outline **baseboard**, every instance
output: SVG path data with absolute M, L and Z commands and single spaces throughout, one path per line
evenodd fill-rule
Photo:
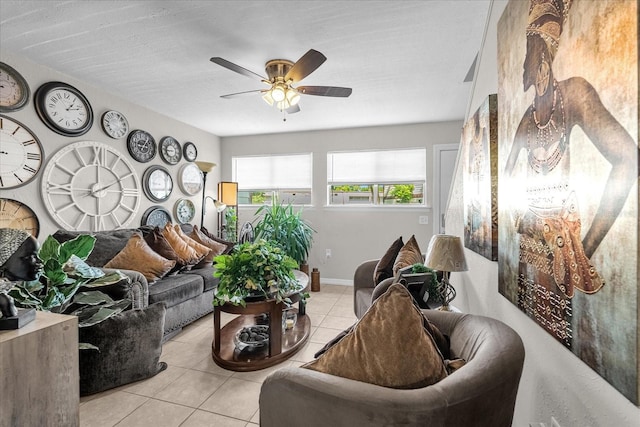
M 326 278 L 322 277 L 321 279 L 321 283 L 324 284 L 347 286 L 353 286 L 353 280 L 342 279 L 338 279 Z

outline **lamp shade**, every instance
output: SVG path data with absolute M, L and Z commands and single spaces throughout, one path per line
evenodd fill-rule
M 464 251 L 460 238 L 457 236 L 438 234 L 431 238 L 427 251 L 424 264 L 429 268 L 440 271 L 452 272 L 467 271 L 468 269 L 465 258 Z
M 216 166 L 216 163 L 200 161 L 195 162 L 199 169 L 204 173 L 208 173 L 212 171 Z
M 236 206 L 237 204 L 238 182 L 218 182 L 218 200 L 228 206 Z

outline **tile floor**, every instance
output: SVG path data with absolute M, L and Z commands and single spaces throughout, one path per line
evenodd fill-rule
M 258 398 L 262 381 L 272 372 L 286 366 L 298 366 L 313 359 L 313 354 L 332 338 L 355 322 L 356 318 L 353 312 L 353 291 L 351 286 L 321 285 L 321 291 L 312 293 L 307 305 L 307 313 L 311 320 L 311 335 L 305 346 L 289 359 L 274 367 L 252 372 L 236 372 L 225 370 L 214 363 L 211 356 L 211 345 L 213 337 L 213 316 L 209 315 L 190 325 L 163 345 L 161 360 L 167 362 L 168 368 L 154 377 L 80 399 L 80 427 L 129 427 L 138 426 L 169 427 L 234 427 L 259 426 Z M 234 317 L 223 313 L 223 322 L 227 322 Z

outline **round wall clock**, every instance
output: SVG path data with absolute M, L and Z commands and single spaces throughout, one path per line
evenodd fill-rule
M 33 237 L 37 238 L 39 233 L 39 221 L 37 216 L 31 208 L 25 204 L 15 200 L 3 198 L 0 198 L 0 228 L 9 228 L 23 230 L 29 232 Z
M 89 131 L 93 123 L 93 114 L 92 109 L 88 100 L 78 89 L 65 83 L 59 82 L 48 82 L 39 87 L 36 92 L 34 97 L 36 110 L 40 118 L 50 129 L 59 134 L 72 137 L 82 135 Z
M 203 175 L 197 165 L 193 163 L 189 163 L 182 166 L 179 171 L 178 182 L 181 189 L 185 194 L 192 196 L 198 193 L 203 187 Z
M 109 110 L 104 113 L 101 120 L 102 127 L 106 134 L 110 137 L 115 139 L 119 139 L 125 136 L 128 132 L 129 128 L 128 121 L 122 113 L 113 110 Z
M 28 103 L 30 96 L 30 90 L 26 81 L 19 72 L 10 66 L 0 61 L 0 86 L 2 89 L 0 92 L 0 111 L 5 112 L 17 111 L 24 107 Z
M 182 198 L 177 201 L 175 205 L 175 217 L 178 222 L 182 224 L 190 223 L 194 218 L 196 213 L 195 206 L 191 200 L 186 199 Z
M 191 142 L 186 142 L 183 147 L 183 153 L 184 157 L 187 161 L 192 162 L 196 160 L 197 156 L 197 149 L 195 145 Z
M 127 147 L 130 154 L 133 158 L 139 162 L 144 163 L 148 162 L 156 156 L 157 146 L 153 137 L 147 132 L 143 130 L 134 130 L 129 135 L 127 141 Z
M 162 160 L 171 165 L 175 165 L 181 160 L 182 156 L 182 149 L 178 141 L 174 138 L 170 136 L 166 136 L 160 140 L 160 149 L 159 149 Z
M 171 194 L 173 187 L 173 181 L 169 172 L 167 169 L 161 166 L 151 166 L 143 173 L 143 188 L 146 196 L 151 200 L 157 202 L 161 202 L 167 200 Z
M 164 228 L 165 224 L 172 222 L 171 214 L 164 208 L 160 206 L 156 205 L 149 208 L 143 213 L 141 223 L 142 226 L 148 226 Z
M 70 230 L 85 230 L 96 231 L 117 229 L 128 225 L 136 216 L 142 196 L 139 179 L 133 166 L 127 158 L 108 144 L 91 141 L 81 141 L 66 145 L 52 156 L 44 170 L 41 188 L 42 198 L 46 208 L 60 227 Z
M 22 186 L 32 181 L 36 176 L 41 167 L 44 156 L 44 152 L 41 144 L 37 137 L 28 128 L 18 121 L 0 114 L 0 166 L 0 189 L 8 189 Z

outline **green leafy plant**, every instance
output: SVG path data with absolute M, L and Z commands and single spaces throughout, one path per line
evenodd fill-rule
M 429 299 L 434 302 L 441 302 L 441 298 L 439 290 L 439 286 L 436 271 L 428 267 L 421 263 L 416 263 L 412 265 L 411 270 L 411 274 L 427 274 L 427 291 L 429 294 Z
M 391 197 L 397 200 L 398 203 L 410 203 L 413 197 L 414 184 L 397 184 L 399 185 L 394 185 L 390 193 Z
M 21 283 L 11 289 L 9 293 L 14 299 L 18 306 L 57 313 L 69 314 L 78 316 L 79 327 L 87 327 L 101 322 L 127 308 L 131 302 L 127 300 L 114 300 L 108 295 L 100 291 L 101 287 L 116 283 L 128 277 L 117 271 L 106 274 L 100 269 L 89 266 L 85 261 L 94 248 L 95 237 L 87 235 L 80 235 L 62 244 L 49 235 L 39 250 L 38 257 L 43 261 L 43 269 L 38 279 Z M 81 344 L 81 348 L 96 348 L 88 344 Z
M 298 266 L 305 262 L 308 256 L 312 243 L 315 230 L 301 217 L 302 211 L 294 212 L 293 207 L 290 203 L 286 206 L 274 199 L 271 205 L 263 205 L 256 211 L 256 215 L 260 217 L 254 227 L 256 238 L 268 240 L 279 246 L 285 253 L 296 261 Z
M 230 254 L 216 256 L 214 259 L 215 267 L 214 277 L 221 278 L 212 303 L 217 306 L 222 305 L 228 302 L 235 305 L 245 306 L 247 297 L 275 297 L 278 301 L 289 302 L 287 295 L 300 289 L 293 272 L 297 265 L 295 261 L 285 253 L 279 246 L 263 239 L 259 239 L 252 243 L 248 242 L 236 246 Z
M 237 224 L 238 216 L 237 218 L 236 208 L 230 207 L 225 210 L 224 216 L 225 218 L 224 228 L 223 226 L 224 234 L 224 238 L 228 241 L 233 242 L 237 242 L 237 233 L 236 235 L 237 228 Z
M 430 272 L 434 271 L 432 270 L 421 263 L 416 263 L 412 265 L 411 273 L 424 273 Z

